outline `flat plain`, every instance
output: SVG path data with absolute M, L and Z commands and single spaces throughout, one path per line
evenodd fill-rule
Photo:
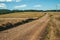
M 16 27 L 2 31 L 0 31 L 0 40 L 60 40 L 60 12 L 17 12 L 19 13 L 14 13 L 2 15 L 0 15 L 0 24 L 3 25 L 1 24 L 6 24 L 8 22 L 12 24 L 15 24 L 17 22 L 21 22 L 22 20 L 31 19 L 37 19 L 30 22 L 26 23 L 22 25 L 19 25 Z

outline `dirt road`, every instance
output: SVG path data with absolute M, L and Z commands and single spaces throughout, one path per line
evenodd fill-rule
M 0 40 L 42 40 L 43 37 L 41 36 L 43 36 L 49 22 L 50 18 L 48 14 L 46 14 L 46 15 L 39 19 L 31 22 L 29 23 L 24 24 L 11 29 L 3 31 L 0 32 Z

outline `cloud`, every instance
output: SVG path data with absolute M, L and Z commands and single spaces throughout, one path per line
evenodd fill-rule
M 22 4 L 24 5 L 15 6 L 15 9 L 24 8 L 28 6 L 26 4 Z
M 0 0 L 0 2 L 12 2 L 14 0 Z
M 58 6 L 60 6 L 60 4 L 55 5 Z
M 2 8 L 6 8 L 6 4 L 2 3 L 0 3 L 0 10 Z
M 11 2 L 15 1 L 16 2 L 20 2 L 22 0 L 0 0 L 0 2 Z
M 12 2 L 14 0 L 6 0 L 6 2 Z
M 43 6 L 41 5 L 35 5 L 32 7 L 36 7 L 39 8 Z
M 23 0 L 21 0 L 16 0 L 16 2 L 19 2 Z
M 0 0 L 0 2 L 4 2 L 6 0 Z

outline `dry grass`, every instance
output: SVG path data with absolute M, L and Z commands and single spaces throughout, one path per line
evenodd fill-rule
M 0 18 L 0 26 L 3 24 L 7 24 L 8 22 L 14 24 L 18 22 L 22 22 L 20 21 L 25 20 L 28 18 L 16 18 L 18 19 L 14 18 Z
M 14 13 L 2 15 L 0 15 L 0 18 L 33 18 L 42 16 L 44 14 L 41 12 L 17 12 L 19 13 Z
M 0 18 L 32 18 L 39 17 L 43 15 L 45 14 L 43 13 L 48 13 L 50 15 L 54 15 L 56 17 L 60 17 L 60 12 L 19 12 L 15 13 L 8 14 L 2 15 L 0 15 Z
M 44 13 L 48 13 L 49 15 L 52 15 L 52 17 L 50 17 L 51 20 L 49 21 L 48 28 L 47 28 L 47 32 L 49 33 L 45 36 L 44 40 L 60 40 L 60 20 L 59 19 L 60 18 L 60 12 L 20 12 L 20 13 L 5 14 L 5 15 L 0 15 L 0 24 L 10 22 L 12 23 L 18 22 L 26 19 L 18 19 L 18 18 L 36 18 L 36 17 L 39 17 L 45 14 Z M 13 19 L 13 20 L 12 19 L 4 19 L 4 18 L 17 18 L 17 19 Z M 57 21 L 56 19 L 58 19 Z M 56 20 L 56 21 L 55 21 Z
M 49 33 L 47 35 L 44 40 L 60 40 L 60 21 L 59 20 L 55 19 L 56 17 L 54 17 L 55 15 L 53 17 L 52 16 L 50 22 L 49 22 L 49 25 L 48 25 L 49 29 L 48 30 Z M 58 18 L 58 17 L 57 17 Z
M 31 18 L 36 18 L 41 16 L 45 13 L 39 12 L 17 12 L 19 13 L 14 13 L 2 15 L 0 15 L 0 25 L 3 24 L 5 24 L 9 22 L 13 24 L 17 22 L 19 22 L 26 19 Z

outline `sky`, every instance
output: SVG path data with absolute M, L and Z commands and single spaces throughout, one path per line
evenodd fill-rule
M 0 9 L 4 9 L 17 10 L 15 9 L 20 10 L 49 10 L 60 9 L 60 0 L 0 0 Z

